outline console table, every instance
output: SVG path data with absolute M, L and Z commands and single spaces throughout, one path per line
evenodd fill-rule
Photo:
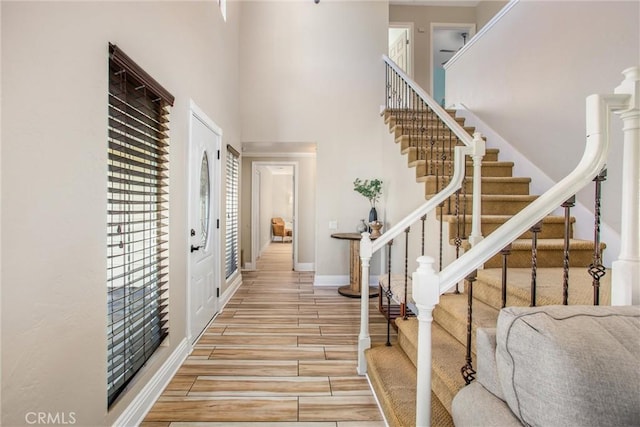
M 361 236 L 359 233 L 335 233 L 330 236 L 336 239 L 349 240 L 350 246 L 350 284 L 338 288 L 339 295 L 340 294 L 347 297 L 356 298 L 361 298 L 361 273 L 362 269 L 359 251 Z M 369 298 L 377 297 L 379 293 L 378 287 L 369 287 Z

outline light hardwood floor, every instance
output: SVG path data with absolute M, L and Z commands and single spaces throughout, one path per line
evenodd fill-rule
M 196 344 L 193 351 L 146 417 L 143 427 L 218 426 L 241 427 L 257 426 L 266 427 L 383 427 L 384 421 L 366 379 L 356 374 L 360 300 L 340 296 L 335 288 L 313 288 L 313 272 L 291 272 L 291 244 L 275 242 L 271 244 L 258 262 L 258 272 L 243 272 L 243 284 Z M 372 342 L 384 343 L 386 339 L 386 322 L 377 309 L 377 300 L 370 300 L 371 335 Z

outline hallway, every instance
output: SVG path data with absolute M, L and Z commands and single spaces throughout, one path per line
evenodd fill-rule
M 383 427 L 384 422 L 366 379 L 356 374 L 360 300 L 341 297 L 334 287 L 313 288 L 313 272 L 291 272 L 291 244 L 271 243 L 258 263 L 258 272 L 243 272 L 243 284 L 196 344 L 192 352 L 146 417 L 143 427 L 209 426 L 359 427 Z M 377 309 L 377 299 L 371 299 L 370 306 L 372 344 L 385 342 L 386 322 Z

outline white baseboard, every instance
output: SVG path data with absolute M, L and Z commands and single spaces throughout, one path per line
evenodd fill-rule
M 140 425 L 151 408 L 160 396 L 162 392 L 171 380 L 191 351 L 191 347 L 187 338 L 185 337 L 169 357 L 153 376 L 124 411 L 116 420 L 113 425 L 117 427 L 123 427 L 136 425 Z
M 296 271 L 308 272 L 309 271 L 315 271 L 315 263 L 296 263 L 294 269 Z
M 250 271 L 255 271 L 256 269 L 256 267 L 254 263 L 248 262 L 246 263 L 245 264 L 243 270 Z
M 479 118 L 463 104 L 456 104 L 454 107 L 459 117 L 463 117 L 468 122 L 467 126 L 473 126 L 486 137 L 491 146 L 500 150 L 501 160 L 514 161 L 514 176 L 531 177 L 530 194 L 542 194 L 557 183 L 547 175 L 543 171 L 488 125 Z M 593 230 L 594 216 L 593 212 L 577 200 L 575 206 L 571 209 L 571 213 L 576 219 L 574 231 L 575 238 L 588 239 L 593 239 Z M 601 241 L 607 244 L 607 248 L 604 252 L 603 264 L 609 267 L 618 256 L 620 252 L 620 234 L 607 224 L 601 223 Z M 560 208 L 554 213 L 558 215 L 565 215 Z
M 339 286 L 348 285 L 350 282 L 350 277 L 347 275 L 315 275 L 314 282 L 314 286 Z M 369 282 L 370 286 L 376 286 L 379 282 L 379 276 L 375 275 L 370 275 Z
M 237 274 L 232 281 L 226 290 L 221 296 L 219 302 L 219 308 L 218 313 L 221 312 L 240 286 L 242 285 L 243 279 L 241 274 Z

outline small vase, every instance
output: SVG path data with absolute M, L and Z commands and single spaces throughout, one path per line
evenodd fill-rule
M 378 217 L 377 216 L 377 212 L 375 207 L 372 207 L 369 213 L 369 215 L 368 222 L 370 223 L 376 221 L 377 221 Z
M 361 219 L 359 223 L 356 228 L 356 229 L 358 233 L 362 233 L 368 231 L 368 227 L 366 223 L 365 225 L 364 219 Z

